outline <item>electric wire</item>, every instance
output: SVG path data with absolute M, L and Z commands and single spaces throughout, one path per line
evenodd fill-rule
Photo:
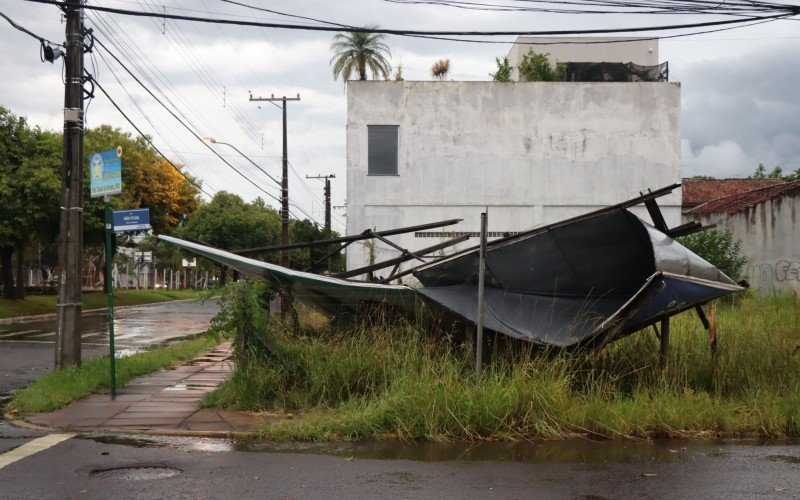
M 191 178 L 186 175 L 183 171 L 164 155 L 156 145 L 152 141 L 131 119 L 108 93 L 105 89 L 95 78 L 90 75 L 88 75 L 97 87 L 106 97 L 109 101 L 138 133 L 166 162 L 188 182 L 205 194 L 210 198 L 214 197 L 204 189 L 204 188 Z
M 266 191 L 249 177 L 243 173 L 224 158 L 216 152 L 216 150 L 206 143 L 201 136 L 190 127 L 171 109 L 167 106 L 137 77 L 133 73 L 126 65 L 122 63 L 116 55 L 100 40 L 96 38 L 96 42 L 143 88 L 193 136 L 210 150 L 230 168 L 262 192 L 279 203 L 282 201 L 279 198 Z
M 168 146 L 170 146 L 169 142 L 160 132 L 159 128 L 152 121 L 148 114 L 141 107 L 137 101 L 124 85 L 119 77 L 113 69 L 102 53 L 99 53 L 100 57 L 106 65 L 112 75 L 117 82 L 119 86 L 129 98 L 132 103 L 139 111 L 142 117 L 149 123 L 151 127 Z M 196 178 L 202 180 L 206 187 L 215 193 L 218 191 L 211 186 L 211 185 L 189 166 L 189 163 L 180 153 L 173 150 L 181 161 L 183 162 L 183 166 Z M 94 73 L 93 78 L 97 82 L 98 75 Z
M 542 36 L 621 33 L 665 31 L 736 24 L 760 20 L 775 19 L 800 14 L 800 6 L 785 6 L 781 13 L 767 16 L 752 16 L 733 19 L 668 25 L 615 28 L 603 28 L 583 30 L 535 30 L 531 31 L 519 30 L 480 31 L 470 30 L 423 30 L 391 29 L 372 27 L 359 28 L 360 32 L 379 34 L 407 36 L 420 35 L 459 36 Z M 331 32 L 342 31 L 339 26 L 327 26 L 275 23 L 229 19 L 214 19 L 206 17 L 147 12 L 91 5 L 85 5 L 81 8 L 135 17 L 151 17 L 216 24 L 275 28 L 280 29 Z M 29 2 L 47 4 L 63 7 L 71 5 L 60 0 L 24 0 Z

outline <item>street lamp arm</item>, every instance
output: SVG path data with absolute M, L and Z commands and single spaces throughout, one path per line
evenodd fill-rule
M 232 144 L 214 139 L 213 137 L 207 137 L 203 139 L 211 143 L 216 144 L 220 144 L 229 146 L 237 152 L 268 177 L 274 182 L 281 186 L 281 182 L 276 179 L 267 172 L 250 158 L 246 155 L 238 148 Z

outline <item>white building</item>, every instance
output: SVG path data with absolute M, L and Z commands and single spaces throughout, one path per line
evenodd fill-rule
M 780 291 L 800 294 L 800 181 L 784 183 L 775 183 L 753 190 L 731 194 L 706 202 L 685 212 L 686 219 L 697 221 L 705 225 L 715 224 L 717 228 L 731 231 L 734 240 L 741 242 L 741 254 L 747 258 L 746 277 L 751 287 L 762 297 Z
M 520 81 L 518 66 L 530 49 L 539 54 L 546 54 L 551 65 L 554 66 L 558 63 L 575 62 L 630 62 L 641 65 L 652 66 L 659 64 L 658 53 L 658 39 L 644 40 L 632 37 L 522 37 L 518 38 L 507 56 L 510 64 L 514 69 L 511 76 L 513 81 Z
M 479 232 L 479 214 L 488 206 L 490 231 L 496 235 L 523 230 L 564 219 L 635 197 L 640 191 L 680 182 L 680 84 L 660 82 L 634 83 L 525 82 L 464 82 L 352 81 L 348 82 L 347 165 L 347 234 L 357 234 L 369 228 L 388 229 L 454 218 L 465 219 L 461 224 L 440 230 L 391 238 L 409 251 L 430 246 L 450 237 L 451 232 Z M 680 191 L 660 200 L 668 225 L 680 224 Z M 347 256 L 348 270 L 369 264 L 369 257 L 365 245 L 350 245 Z M 398 256 L 398 252 L 376 241 L 376 261 Z M 460 247 L 476 245 L 474 239 Z

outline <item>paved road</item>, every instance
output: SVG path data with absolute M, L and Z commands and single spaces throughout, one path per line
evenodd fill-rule
M 365 458 L 362 452 L 372 445 L 340 445 L 332 447 L 335 454 L 307 453 L 308 445 L 296 444 L 280 445 L 280 451 L 260 446 L 218 439 L 95 437 L 77 436 L 0 469 L 0 498 L 369 498 L 693 498 L 800 498 L 800 455 L 797 447 L 785 444 L 767 446 L 744 442 L 691 444 L 683 441 L 662 445 L 626 443 L 543 443 L 529 446 L 534 451 L 526 456 L 490 452 L 484 459 L 477 452 L 445 461 Z M 574 446 L 583 450 L 577 453 L 563 455 L 560 451 Z M 427 454 L 438 445 L 424 445 Z
M 120 309 L 115 316 L 116 348 L 138 350 L 165 343 L 172 339 L 202 332 L 208 329 L 211 318 L 220 310 L 217 300 L 203 302 L 195 301 L 180 301 Z M 0 399 L 8 392 L 26 385 L 51 369 L 53 365 L 55 331 L 57 324 L 54 320 L 28 323 L 0 325 Z M 83 358 L 108 353 L 107 317 L 103 314 L 90 314 L 82 317 Z

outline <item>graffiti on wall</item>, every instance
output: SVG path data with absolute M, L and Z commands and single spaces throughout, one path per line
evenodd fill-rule
M 774 291 L 788 290 L 793 289 L 800 292 L 800 260 L 792 259 L 781 259 L 771 263 L 761 263 L 750 266 L 748 270 L 749 280 L 751 287 L 761 295 L 768 295 Z

